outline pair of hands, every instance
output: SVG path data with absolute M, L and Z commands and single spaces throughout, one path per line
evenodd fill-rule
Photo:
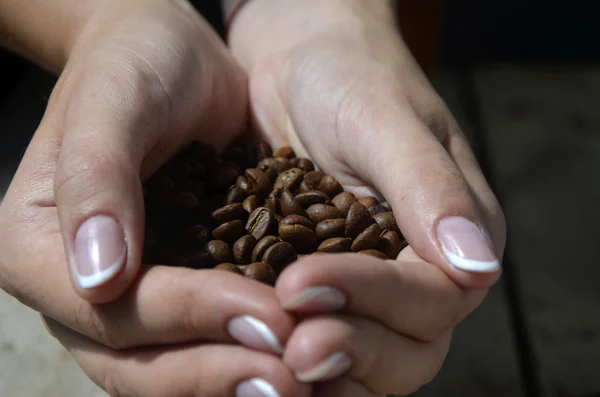
M 133 0 L 126 2 L 108 2 L 93 13 L 69 49 L 69 56 L 46 112 L 0 208 L 0 287 L 43 314 L 49 331 L 70 351 L 87 374 L 110 394 L 121 396 L 357 396 L 410 393 L 434 377 L 446 356 L 453 327 L 480 304 L 488 288 L 498 279 L 505 238 L 504 217 L 455 121 L 418 68 L 395 29 L 390 3 L 366 1 L 251 1 L 240 12 L 231 31 L 229 50 L 186 1 Z M 310 158 L 357 196 L 376 195 L 387 199 L 410 245 L 391 261 L 349 254 L 307 257 L 285 270 L 274 289 L 230 273 L 165 267 L 140 268 L 144 223 L 142 182 L 189 140 L 201 139 L 223 150 L 250 121 L 258 133 L 276 147 L 290 144 L 298 154 Z M 116 264 L 111 275 L 84 289 L 80 281 L 91 271 L 106 270 L 107 264 Z M 86 256 L 87 246 L 98 250 Z M 265 30 L 265 21 L 276 21 Z

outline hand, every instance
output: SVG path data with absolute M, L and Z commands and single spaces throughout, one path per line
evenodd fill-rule
M 258 0 L 248 3 L 239 14 L 231 30 L 230 43 L 235 55 L 249 72 L 252 116 L 256 129 L 277 145 L 291 144 L 298 154 L 312 157 L 324 172 L 334 175 L 346 189 L 358 195 L 376 195 L 390 202 L 398 223 L 410 245 L 392 262 L 352 255 L 306 258 L 286 269 L 275 286 L 284 308 L 307 315 L 340 312 L 307 318 L 294 331 L 285 349 L 284 360 L 294 371 L 298 379 L 309 382 L 334 380 L 316 387 L 314 395 L 368 396 L 387 393 L 406 394 L 429 382 L 438 371 L 447 353 L 452 328 L 480 304 L 488 288 L 498 279 L 505 240 L 505 222 L 500 207 L 483 176 L 465 138 L 453 117 L 416 65 L 394 27 L 388 2 L 371 1 L 276 3 Z M 270 20 L 277 20 L 278 11 L 288 16 L 266 34 L 253 27 L 260 15 Z
M 311 386 L 300 384 L 278 356 L 296 320 L 280 308 L 274 289 L 230 273 L 161 267 L 139 271 L 144 224 L 141 182 L 190 139 L 202 139 L 222 148 L 246 126 L 247 108 L 246 76 L 215 34 L 185 1 L 104 1 L 79 34 L 38 130 L 0 207 L 0 287 L 43 314 L 49 329 L 71 352 L 89 376 L 112 395 L 150 397 L 154 396 L 229 395 L 236 389 L 241 397 L 257 387 L 274 387 L 282 396 L 309 396 Z

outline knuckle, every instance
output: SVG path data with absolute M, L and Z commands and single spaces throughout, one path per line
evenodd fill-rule
M 84 333 L 84 334 L 108 347 L 118 350 L 127 347 L 118 336 L 119 334 L 89 303 L 83 302 L 76 306 L 74 316 L 75 326 Z

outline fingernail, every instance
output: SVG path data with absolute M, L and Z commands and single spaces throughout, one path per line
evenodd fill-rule
M 259 378 L 254 378 L 238 385 L 235 393 L 236 397 L 280 397 L 280 395 L 272 385 L 264 380 Z
M 249 347 L 260 350 L 273 352 L 277 354 L 282 354 L 283 350 L 281 345 L 275 333 L 263 322 L 249 315 L 244 315 L 231 320 L 228 325 L 228 331 L 230 336 L 242 344 Z
M 318 286 L 305 289 L 299 294 L 283 303 L 282 307 L 287 310 L 295 310 L 302 309 L 303 311 L 318 312 L 328 312 L 340 310 L 346 305 L 347 300 L 344 294 L 339 291 L 338 290 L 328 286 Z
M 352 360 L 349 356 L 342 352 L 337 352 L 312 369 L 300 373 L 296 375 L 296 379 L 302 382 L 308 383 L 333 379 L 347 372 L 350 368 L 352 364 Z
M 123 268 L 126 254 L 126 243 L 123 229 L 112 217 L 100 215 L 90 218 L 82 224 L 76 234 L 75 241 L 75 269 L 77 273 L 77 280 L 81 288 L 87 289 L 99 286 L 107 282 Z
M 463 270 L 475 272 L 491 272 L 499 270 L 500 266 L 499 260 L 494 253 L 490 244 L 478 227 L 474 223 L 463 217 L 450 217 L 443 220 L 439 223 L 437 233 L 442 246 L 443 251 L 448 260 L 456 267 Z

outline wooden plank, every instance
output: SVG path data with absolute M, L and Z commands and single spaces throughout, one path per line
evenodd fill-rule
M 600 265 L 597 249 L 600 219 L 600 117 L 600 67 L 532 67 L 497 65 L 477 71 L 475 81 L 493 154 L 493 160 L 509 226 L 509 245 L 524 306 L 524 311 L 544 397 L 600 396 Z

